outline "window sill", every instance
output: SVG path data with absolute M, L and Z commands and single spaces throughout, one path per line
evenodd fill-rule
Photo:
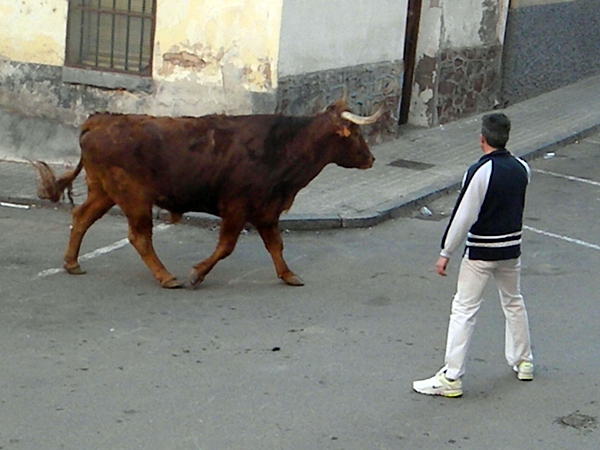
M 152 93 L 154 89 L 153 78 L 134 75 L 101 71 L 70 67 L 63 67 L 62 74 L 62 81 L 65 83 L 86 85 L 109 89 L 122 89 L 134 92 L 139 92 Z

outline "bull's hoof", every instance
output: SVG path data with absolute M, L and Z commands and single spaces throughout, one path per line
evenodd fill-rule
M 86 274 L 86 271 L 82 269 L 79 265 L 80 264 L 72 265 L 68 265 L 66 264 L 63 266 L 67 273 L 74 275 L 81 275 Z
M 301 278 L 294 274 L 290 272 L 290 273 L 281 277 L 284 282 L 289 285 L 294 286 L 304 286 L 304 283 L 305 284 Z
M 161 287 L 167 289 L 174 289 L 181 288 L 184 286 L 184 282 L 181 281 L 176 278 L 172 278 L 168 280 L 161 282 Z
M 206 275 L 201 273 L 195 269 L 192 269 L 188 282 L 189 288 L 194 290 L 197 286 L 199 284 L 204 280 L 205 276 Z

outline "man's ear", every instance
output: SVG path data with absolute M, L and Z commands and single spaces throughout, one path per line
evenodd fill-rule
M 483 149 L 487 144 L 487 142 L 483 134 L 480 134 L 479 139 L 479 143 L 481 148 Z

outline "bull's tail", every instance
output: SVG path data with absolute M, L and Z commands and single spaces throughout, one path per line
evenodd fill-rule
M 66 188 L 69 200 L 72 206 L 74 203 L 72 193 L 72 185 L 74 180 L 79 174 L 83 167 L 81 158 L 76 168 L 65 173 L 57 178 L 54 172 L 47 163 L 40 161 L 29 161 L 38 171 L 40 178 L 37 190 L 37 194 L 40 199 L 47 199 L 55 203 L 59 201 L 63 195 Z

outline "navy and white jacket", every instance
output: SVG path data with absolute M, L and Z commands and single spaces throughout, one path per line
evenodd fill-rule
M 443 236 L 441 256 L 449 258 L 467 237 L 465 253 L 469 259 L 493 261 L 517 258 L 521 255 L 522 225 L 526 188 L 530 180 L 531 174 L 528 164 L 505 149 L 499 149 L 483 156 L 467 170 L 464 176 L 461 190 L 446 230 Z

